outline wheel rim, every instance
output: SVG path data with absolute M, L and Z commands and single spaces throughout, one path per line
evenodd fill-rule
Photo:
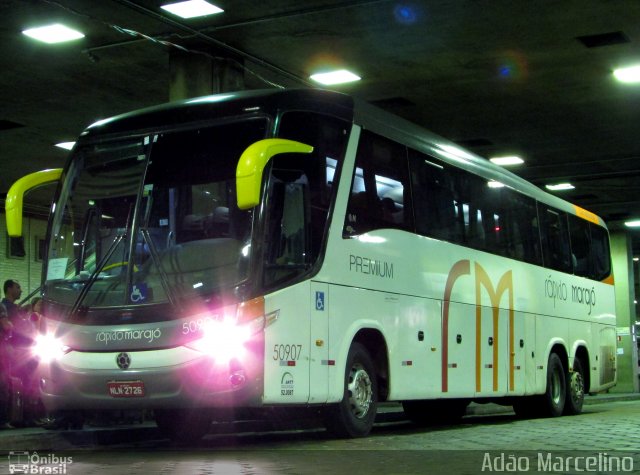
M 584 381 L 581 373 L 575 370 L 572 374 L 570 382 L 570 392 L 572 400 L 575 405 L 580 405 L 584 397 Z
M 372 402 L 373 392 L 373 388 L 371 380 L 366 370 L 360 365 L 354 365 L 351 369 L 347 388 L 349 395 L 349 400 L 352 413 L 356 418 L 361 419 L 365 417 L 369 411 Z

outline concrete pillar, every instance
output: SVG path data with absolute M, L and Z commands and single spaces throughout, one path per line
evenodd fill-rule
M 218 59 L 213 59 L 207 56 L 179 51 L 172 51 L 169 56 L 170 76 L 169 100 L 174 101 L 224 92 L 243 90 L 245 88 L 244 77 L 241 60 L 234 60 L 222 58 Z
M 617 334 L 617 386 L 611 391 L 618 392 L 639 392 L 638 369 L 638 356 L 635 338 L 635 318 L 636 314 L 634 300 L 634 277 L 631 244 L 631 236 L 624 232 L 611 232 L 611 247 L 616 296 Z

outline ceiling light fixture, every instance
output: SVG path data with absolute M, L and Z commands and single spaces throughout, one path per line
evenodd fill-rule
M 501 188 L 505 186 L 503 183 L 493 180 L 491 180 L 487 182 L 489 188 Z
M 71 150 L 75 144 L 75 142 L 63 142 L 55 144 L 55 146 L 66 150 Z
M 490 161 L 495 164 L 501 166 L 511 166 L 525 163 L 523 159 L 517 156 L 504 156 L 502 157 L 496 157 L 490 158 Z
M 353 73 L 347 70 L 343 69 L 334 71 L 314 74 L 309 78 L 321 84 L 326 85 L 332 85 L 345 83 L 357 81 L 362 78 Z
M 23 34 L 39 41 L 49 44 L 59 43 L 83 38 L 85 35 L 78 31 L 61 24 L 53 24 L 51 25 L 28 29 L 22 31 Z
M 160 7 L 163 9 L 182 18 L 188 19 L 222 13 L 224 10 L 204 0 L 189 0 L 180 2 L 163 5 Z
M 551 191 L 561 191 L 570 190 L 575 188 L 572 184 L 568 183 L 557 183 L 559 184 L 546 185 L 546 188 Z
M 640 220 L 630 220 L 632 221 L 627 221 L 623 224 L 625 224 L 625 226 L 632 228 L 639 228 L 640 226 Z
M 626 83 L 636 83 L 640 82 L 640 65 L 632 66 L 631 67 L 621 68 L 614 70 L 613 74 L 616 79 L 621 82 Z

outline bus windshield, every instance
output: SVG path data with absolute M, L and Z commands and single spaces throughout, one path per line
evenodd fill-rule
M 236 286 L 247 279 L 251 245 L 252 211 L 236 207 L 235 172 L 238 159 L 248 145 L 265 137 L 268 121 L 254 118 L 210 127 L 156 134 L 129 140 L 88 145 L 79 148 L 66 175 L 56 204 L 50 236 L 44 293 L 45 297 L 71 307 L 113 307 L 178 301 Z

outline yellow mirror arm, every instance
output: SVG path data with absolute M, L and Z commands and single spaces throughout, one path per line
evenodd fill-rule
M 7 194 L 5 205 L 7 228 L 9 236 L 14 237 L 18 237 L 22 235 L 22 224 L 23 202 L 24 194 L 30 190 L 42 185 L 58 181 L 62 173 L 62 169 L 48 169 L 29 174 L 19 179 L 12 185 Z
M 260 200 L 260 190 L 264 168 L 270 159 L 275 155 L 285 153 L 312 153 L 313 147 L 303 143 L 285 139 L 265 139 L 254 143 L 247 148 L 241 156 L 236 169 L 236 183 L 238 207 L 241 209 L 250 209 L 256 206 Z

